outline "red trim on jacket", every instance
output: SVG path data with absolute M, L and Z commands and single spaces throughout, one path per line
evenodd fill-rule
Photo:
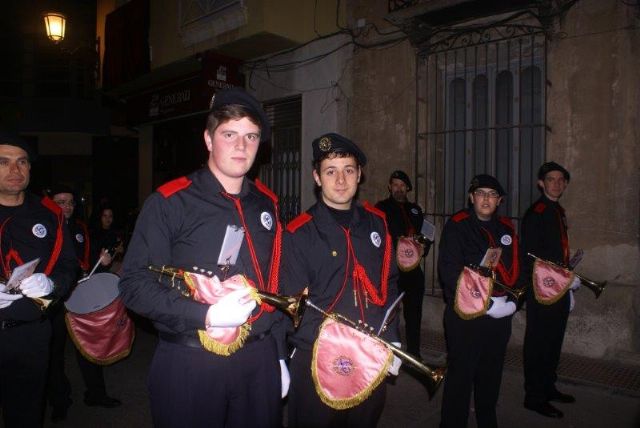
M 468 218 L 470 216 L 469 212 L 465 211 L 460 211 L 453 216 L 452 215 L 451 220 L 457 223 Z
M 308 222 L 312 220 L 313 217 L 308 213 L 304 212 L 292 220 L 287 224 L 286 228 L 288 232 L 293 233 L 299 228 Z
M 164 198 L 167 198 L 179 191 L 187 188 L 191 185 L 192 181 L 185 176 L 183 176 L 168 182 L 164 184 L 157 188 L 157 191 L 162 194 Z

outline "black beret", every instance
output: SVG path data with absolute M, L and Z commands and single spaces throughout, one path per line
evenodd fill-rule
M 552 161 L 544 163 L 539 169 L 538 172 L 538 179 L 543 181 L 547 173 L 554 171 L 560 171 L 563 175 L 566 181 L 569 182 L 570 180 L 570 173 L 562 166 L 555 162 Z
M 468 193 L 472 193 L 479 188 L 489 188 L 497 191 L 500 196 L 507 194 L 496 178 L 490 175 L 486 174 L 479 174 L 474 177 L 471 181 Z
M 241 105 L 253 114 L 260 121 L 261 133 L 261 142 L 265 142 L 271 138 L 271 132 L 270 123 L 268 118 L 260 103 L 250 94 L 243 89 L 238 87 L 233 87 L 231 88 L 221 89 L 214 94 L 210 103 L 210 111 L 214 111 L 227 105 Z
M 75 197 L 75 192 L 69 187 L 63 184 L 59 183 L 53 186 L 52 186 L 48 193 L 49 193 L 50 197 L 52 197 L 58 194 L 64 193 L 68 193 L 74 195 Z
M 405 172 L 400 170 L 395 170 L 391 175 L 389 179 L 390 183 L 392 179 L 398 179 L 404 182 L 405 183 L 407 187 L 407 191 L 411 191 L 412 189 L 412 184 L 408 176 Z
M 16 134 L 10 132 L 4 131 L 0 131 L 0 145 L 9 145 L 21 148 L 26 152 L 30 161 L 35 160 L 35 153 L 34 149 L 31 144 Z
M 313 161 L 318 162 L 325 155 L 329 153 L 347 153 L 353 155 L 357 160 L 359 165 L 362 166 L 366 165 L 367 159 L 365 155 L 357 146 L 357 145 L 347 138 L 335 133 L 326 133 L 312 141 L 313 155 Z

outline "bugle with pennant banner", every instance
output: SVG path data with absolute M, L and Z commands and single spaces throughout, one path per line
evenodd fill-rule
M 411 236 L 399 236 L 396 246 L 396 261 L 399 269 L 404 272 L 408 272 L 414 269 L 419 265 L 424 252 L 424 245 L 427 241 L 427 238 L 423 235 L 415 235 Z
M 330 407 L 340 410 L 354 407 L 366 400 L 386 376 L 394 355 L 427 376 L 428 382 L 427 386 L 430 397 L 434 395 L 446 375 L 446 367 L 431 368 L 401 349 L 395 346 L 373 332 L 373 328 L 363 323 L 357 323 L 338 313 L 328 313 L 307 299 L 304 304 L 320 313 L 326 318 L 321 326 L 319 335 L 314 344 L 312 362 L 312 376 L 317 393 L 323 402 Z
M 598 299 L 608 282 L 597 282 L 586 278 L 563 266 L 541 258 L 531 253 L 526 254 L 534 259 L 533 275 L 532 279 L 535 297 L 539 303 L 547 305 L 553 304 L 562 298 L 570 288 L 576 276 L 579 279 L 581 284 L 590 289 Z
M 250 287 L 249 297 L 255 300 L 259 304 L 268 304 L 284 312 L 292 318 L 294 327 L 298 325 L 305 309 L 306 290 L 298 296 L 281 296 L 256 289 L 244 275 L 235 275 L 221 282 L 216 276 L 205 275 L 204 270 L 200 269 L 202 273 L 192 272 L 173 267 L 148 265 L 149 270 L 160 274 L 159 283 L 163 277 L 170 281 L 170 287 L 178 290 L 184 296 L 203 303 L 214 304 L 230 292 L 246 287 Z M 246 322 L 238 327 L 216 327 L 198 331 L 200 342 L 206 350 L 219 355 L 228 356 L 235 352 L 242 347 L 251 330 L 250 322 Z M 195 266 L 194 271 L 199 270 Z
M 119 295 L 118 283 L 120 278 L 115 274 L 108 272 L 102 272 L 86 277 L 80 281 L 64 304 L 67 310 L 65 320 L 70 337 L 81 354 L 90 361 L 100 365 L 107 365 L 118 361 L 128 356 L 131 350 L 135 336 L 135 326 L 128 314 L 126 308 Z

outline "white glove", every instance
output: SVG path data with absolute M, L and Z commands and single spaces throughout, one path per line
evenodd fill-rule
M 573 291 L 571 288 L 569 291 L 570 299 L 570 303 L 569 312 L 571 312 L 574 308 L 575 304 L 575 300 L 574 296 Z
M 576 275 L 574 275 L 574 278 L 570 286 L 571 291 L 572 290 L 576 290 L 581 286 L 581 282 L 580 278 Z
M 388 370 L 388 374 L 395 376 L 398 376 L 399 372 L 399 370 L 402 364 L 402 360 L 401 359 L 394 355 L 393 356 L 393 360 L 391 365 Z M 395 347 L 401 348 L 401 344 L 398 342 L 392 342 L 392 345 L 397 346 Z
M 42 273 L 35 273 L 25 279 L 21 281 L 19 288 L 23 294 L 27 297 L 32 298 L 38 298 L 44 296 L 49 295 L 53 290 L 54 285 L 52 280 Z
M 508 303 L 506 300 L 506 296 L 502 296 L 498 297 L 490 297 L 493 303 L 487 312 L 487 315 L 497 319 L 512 315 L 516 311 L 516 307 L 515 303 L 510 301 Z
M 237 327 L 244 324 L 256 306 L 255 300 L 246 298 L 250 291 L 247 287 L 233 291 L 222 298 L 215 304 L 211 305 L 207 313 L 205 321 L 206 327 Z
M 290 376 L 289 371 L 284 359 L 279 360 L 280 365 L 281 379 L 281 398 L 285 398 L 287 396 L 290 384 Z
M 5 292 L 6 290 L 6 285 L 0 284 L 0 310 L 9 306 L 15 301 L 22 298 L 24 296 L 21 294 L 10 294 Z

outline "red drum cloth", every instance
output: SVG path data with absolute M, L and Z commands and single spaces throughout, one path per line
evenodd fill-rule
M 329 407 L 340 410 L 354 407 L 366 400 L 385 378 L 393 358 L 391 350 L 378 340 L 343 323 L 328 318 L 321 326 L 319 335 L 314 344 L 312 363 L 312 376 L 316 390 L 321 400 Z
M 108 365 L 127 357 L 131 350 L 135 335 L 134 324 L 128 315 L 121 298 L 117 298 L 105 307 L 95 312 L 84 314 L 66 313 L 66 323 L 71 339 L 84 357 L 90 361 L 102 365 Z
M 423 250 L 421 245 L 416 242 L 412 237 L 403 237 L 398 237 L 396 252 L 396 259 L 398 266 L 401 271 L 406 272 L 413 270 L 419 265 L 422 255 Z
M 571 271 L 560 266 L 555 265 L 539 259 L 534 262 L 533 277 L 533 285 L 535 297 L 538 302 L 545 305 L 553 304 L 563 297 L 565 293 L 569 290 L 570 286 L 574 279 L 574 273 Z
M 468 267 L 465 267 L 458 278 L 457 284 L 454 308 L 457 314 L 464 319 L 472 319 L 484 315 L 488 309 L 489 303 L 489 299 L 492 293 L 493 285 L 492 279 L 481 275 Z

